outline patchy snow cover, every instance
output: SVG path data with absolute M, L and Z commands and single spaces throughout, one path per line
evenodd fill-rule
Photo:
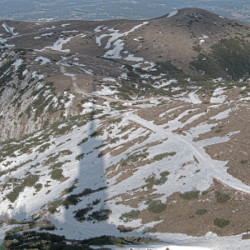
M 164 242 L 171 242 L 170 246 L 173 245 L 181 246 L 186 247 L 190 246 L 203 247 L 213 250 L 226 250 L 231 249 L 244 250 L 248 249 L 249 244 L 249 240 L 242 240 L 242 235 L 229 236 L 225 236 L 221 237 L 214 233 L 210 232 L 207 233 L 207 234 L 201 237 L 186 236 L 185 234 L 161 233 L 154 234 Z
M 124 45 L 124 43 L 122 39 L 121 38 L 133 32 L 143 26 L 149 23 L 146 21 L 141 24 L 135 26 L 131 29 L 128 31 L 123 33 L 119 33 L 119 30 L 109 29 L 108 28 L 109 33 L 107 34 L 103 34 L 97 37 L 96 38 L 96 42 L 100 47 L 102 44 L 102 39 L 106 37 L 110 37 L 105 47 L 105 49 L 110 49 L 104 54 L 104 57 L 109 58 L 120 59 L 122 58 L 120 54 L 123 49 Z M 113 47 L 113 49 L 111 49 L 109 48 Z
M 141 148 L 147 147 L 148 143 L 161 140 L 163 144 L 154 146 L 148 149 L 149 155 L 148 157 L 151 158 L 169 148 L 177 152 L 177 155 L 169 158 L 166 165 L 166 159 L 152 164 L 146 165 L 138 170 L 130 179 L 116 183 L 117 175 L 113 178 L 109 179 L 110 184 L 108 190 L 96 193 L 93 197 L 89 197 L 81 202 L 75 207 L 67 210 L 60 207 L 59 212 L 52 216 L 52 221 L 59 229 L 54 232 L 60 235 L 65 235 L 69 238 L 76 239 L 81 239 L 103 235 L 103 231 L 113 235 L 119 236 L 120 234 L 115 226 L 120 224 L 119 217 L 121 213 L 130 211 L 131 207 L 117 204 L 118 199 L 111 199 L 116 195 L 128 192 L 143 185 L 144 179 L 153 174 L 156 170 L 160 172 L 164 170 L 170 172 L 168 180 L 164 185 L 157 187 L 156 193 L 165 194 L 160 198 L 164 201 L 171 194 L 178 191 L 183 192 L 195 189 L 204 190 L 210 186 L 214 177 L 225 183 L 238 188 L 246 188 L 241 182 L 237 183 L 226 171 L 225 162 L 212 160 L 201 147 L 201 142 L 197 143 L 193 142 L 193 136 L 192 132 L 189 136 L 182 136 L 173 133 L 173 130 L 186 124 L 198 118 L 201 114 L 197 114 L 184 123 L 179 122 L 181 118 L 188 114 L 189 109 L 168 123 L 169 128 L 165 128 L 154 124 L 150 121 L 145 120 L 131 112 L 123 115 L 122 122 L 116 126 L 109 132 L 111 137 L 116 135 L 118 127 L 128 125 L 130 120 L 140 125 L 136 130 L 127 132 L 128 138 L 122 139 L 120 143 L 125 143 L 134 139 L 142 135 L 149 134 L 149 138 L 144 141 L 132 146 L 125 151 L 122 156 L 112 157 L 108 155 L 101 159 L 97 157 L 98 152 L 92 150 L 103 144 L 101 139 L 90 140 L 84 147 L 80 148 L 75 144 L 81 139 L 88 135 L 88 125 L 78 128 L 75 127 L 70 134 L 51 139 L 50 142 L 54 141 L 55 146 L 51 146 L 45 153 L 37 156 L 35 152 L 28 155 L 29 159 L 33 159 L 32 164 L 39 162 L 52 152 L 54 152 L 56 145 L 61 145 L 57 150 L 65 150 L 70 148 L 73 152 L 72 156 L 63 157 L 64 160 L 68 159 L 72 162 L 63 168 L 63 174 L 69 177 L 69 180 L 59 185 L 57 181 L 51 181 L 50 185 L 57 188 L 44 187 L 39 194 L 39 202 L 34 198 L 33 194 L 34 190 L 31 188 L 25 188 L 25 195 L 21 195 L 14 205 L 16 214 L 20 219 L 23 210 L 23 216 L 27 213 L 34 213 L 38 211 L 43 202 L 48 202 L 59 195 L 76 178 L 80 178 L 80 182 L 81 186 L 77 188 L 76 193 L 85 188 L 96 188 L 102 186 L 105 180 L 100 171 L 100 164 L 105 168 L 120 160 L 124 156 Z M 73 215 L 73 211 L 79 208 L 85 207 L 87 204 L 96 199 L 109 199 L 107 206 L 113 211 L 108 222 L 103 222 L 94 224 L 89 222 L 81 223 L 74 220 Z M 173 234 L 173 239 L 175 236 L 175 242 L 171 240 L 172 244 L 153 245 L 149 248 L 161 249 L 161 247 L 170 247 L 177 250 L 180 245 L 184 247 L 188 246 L 192 247 L 200 245 L 200 249 L 205 249 L 212 242 L 207 240 L 205 244 L 199 243 L 207 237 L 191 237 L 179 234 Z M 43 166 L 43 176 L 41 176 L 39 182 L 46 184 L 47 176 L 49 173 L 49 167 Z M 80 153 L 86 153 L 83 166 L 75 161 L 75 156 Z M 195 130 L 197 134 L 203 133 L 211 128 L 204 129 L 198 126 Z M 141 226 L 141 221 L 137 220 L 127 224 L 129 226 Z M 20 167 L 12 176 L 19 176 L 25 173 Z M 1 209 L 7 207 L 8 203 L 6 200 L 0 203 Z M 156 234 L 159 238 L 170 237 L 169 234 Z M 87 108 L 92 109 L 93 104 L 90 102 L 83 105 Z M 26 156 L 16 158 L 17 162 L 24 161 Z M 80 174 L 80 165 L 85 168 L 84 175 Z M 227 135 L 225 138 L 217 139 L 219 142 L 229 140 Z M 191 162 L 182 170 L 181 165 L 187 162 Z M 177 107 L 167 111 L 170 112 L 182 107 Z M 199 164 L 192 159 L 194 155 L 197 159 Z M 180 175 L 186 176 L 185 180 L 180 179 Z M 145 208 L 145 205 L 141 204 L 139 209 Z M 105 132 L 102 138 L 107 137 L 107 132 Z M 157 105 L 154 99 L 149 101 Z M 199 173 L 195 174 L 196 169 L 200 169 Z M 68 144 L 60 144 L 68 140 Z M 96 126 L 100 126 L 98 120 Z M 31 163 L 26 166 L 29 169 Z M 135 231 L 128 235 L 134 235 Z M 141 245 L 136 247 L 143 249 Z M 206 141 L 206 146 L 210 141 Z M 193 238 L 193 243 L 189 241 Z M 48 189 L 52 192 L 47 193 Z M 20 208 L 20 212 L 16 211 Z
M 50 33 L 46 33 L 42 34 L 39 36 L 35 36 L 33 39 L 37 40 L 42 38 L 43 37 L 49 37 L 53 35 L 55 33 L 51 32 Z
M 183 107 L 184 106 L 179 106 L 172 108 L 160 114 L 159 117 L 163 118 L 165 115 L 170 113 L 174 111 Z
M 36 50 L 39 51 L 43 51 L 48 49 L 61 52 L 68 53 L 70 52 L 70 49 L 64 49 L 64 50 L 62 49 L 63 45 L 68 43 L 73 37 L 69 37 L 65 39 L 64 38 L 60 38 L 51 46 L 46 47 L 40 50 Z
M 40 56 L 35 59 L 36 62 L 40 62 L 40 65 L 43 65 L 51 62 L 50 59 L 47 58 L 42 56 Z
M 66 31 L 62 31 L 61 34 L 75 33 L 78 33 L 80 31 L 76 30 L 68 30 Z
M 246 97 L 240 98 L 241 101 L 250 101 L 250 96 Z
M 221 120 L 227 118 L 230 114 L 232 111 L 231 107 L 230 109 L 224 110 L 226 111 L 221 112 L 218 114 L 210 118 L 211 119 L 217 120 Z
M 194 104 L 198 104 L 202 103 L 198 96 L 195 92 L 191 92 L 193 93 L 189 93 L 188 96 L 189 97 L 182 97 L 178 99 L 184 101 L 186 102 L 189 102 Z
M 132 54 L 130 54 L 125 58 L 124 59 L 128 61 L 132 61 L 139 62 L 144 60 L 143 57 L 136 57 Z
M 128 79 L 128 77 L 127 73 L 122 73 L 120 77 L 122 79 Z
M 213 93 L 213 95 L 210 100 L 210 103 L 222 103 L 220 104 L 224 103 L 227 97 L 226 95 L 221 95 L 225 92 L 224 89 L 226 88 L 220 87 L 219 87 L 215 89 Z
M 103 86 L 102 90 L 93 92 L 92 94 L 95 95 L 99 96 L 103 95 L 104 96 L 113 95 L 117 93 L 118 93 L 118 91 L 110 88 L 111 87 L 105 86 Z
M 23 59 L 18 59 L 12 64 L 14 67 L 16 72 L 18 70 L 19 66 L 21 66 L 23 62 Z
M 111 77 L 106 77 L 102 79 L 103 81 L 108 82 L 116 82 L 116 79 Z
M 202 103 L 199 98 L 198 95 L 194 92 L 193 92 L 189 94 L 189 96 L 191 103 L 195 104 L 199 104 Z
M 5 21 L 2 25 L 2 26 L 6 31 L 7 32 L 11 34 L 12 36 L 16 36 L 20 33 L 14 32 L 14 30 L 15 28 L 10 26 L 6 24 L 6 23 Z
M 206 39 L 210 38 L 208 36 L 203 34 L 202 37 L 199 37 L 199 41 L 200 39 L 199 43 L 200 45 L 204 43 L 205 43 L 205 39 Z
M 146 61 L 143 63 L 146 65 L 148 64 L 148 66 L 146 66 L 141 67 L 143 70 L 148 71 L 154 71 L 157 69 L 153 68 L 156 66 L 154 62 L 150 62 Z M 164 76 L 166 74 L 161 73 L 160 76 Z M 154 78 L 152 77 L 151 77 L 152 79 Z
M 5 48 L 11 48 L 16 46 L 13 44 L 7 44 L 5 43 L 9 40 L 5 38 L 2 38 L 1 36 L 4 34 L 0 34 L 0 44 L 0 49 Z
M 65 24 L 61 24 L 61 27 L 65 27 L 71 25 L 71 23 L 67 23 Z
M 131 192 L 135 189 L 145 190 L 145 179 L 153 175 L 158 177 L 162 171 L 170 172 L 167 182 L 162 185 L 156 186 L 154 193 L 162 195 L 159 199 L 165 202 L 170 195 L 177 192 L 185 192 L 194 190 L 205 191 L 212 185 L 214 178 L 230 187 L 250 194 L 250 187 L 232 176 L 227 172 L 226 161 L 213 160 L 204 148 L 207 146 L 229 141 L 231 136 L 239 131 L 235 131 L 221 137 L 215 137 L 194 142 L 194 139 L 207 132 L 221 120 L 227 118 L 232 109 L 227 109 L 210 118 L 210 123 L 201 123 L 192 127 L 180 135 L 174 131 L 181 129 L 197 120 L 204 115 L 204 111 L 191 115 L 193 111 L 197 111 L 197 106 L 193 109 L 182 111 L 176 116 L 171 113 L 177 110 L 181 111 L 182 106 L 173 107 L 160 114 L 160 119 L 168 115 L 169 121 L 161 126 L 142 118 L 133 111 L 132 102 L 125 103 L 127 114 L 116 110 L 111 110 L 108 102 L 101 106 L 96 105 L 95 108 L 115 118 L 119 116 L 121 120 L 118 124 L 114 123 L 109 130 L 103 129 L 103 135 L 95 138 L 89 136 L 94 128 L 103 128 L 104 123 L 97 119 L 82 126 L 72 126 L 71 131 L 67 134 L 56 137 L 50 137 L 48 142 L 50 145 L 46 151 L 38 154 L 38 147 L 33 149 L 29 154 L 17 155 L 15 161 L 7 168 L 12 169 L 15 165 L 24 163 L 26 159 L 31 159 L 32 163 L 28 163 L 11 173 L 11 177 L 18 178 L 28 172 L 33 173 L 38 169 L 31 168 L 32 164 L 41 163 L 43 171 L 39 178 L 39 182 L 44 185 L 38 196 L 34 196 L 35 191 L 34 187 L 26 187 L 13 204 L 14 210 L 8 209 L 10 201 L 1 199 L 11 190 L 4 190 L 3 195 L 0 199 L 0 210 L 9 212 L 16 218 L 24 218 L 29 217 L 31 213 L 38 213 L 42 205 L 52 201 L 62 193 L 66 188 L 70 187 L 75 179 L 80 179 L 74 193 L 78 193 L 87 188 L 96 189 L 108 185 L 108 190 L 97 192 L 80 201 L 76 206 L 66 209 L 62 206 L 58 208 L 58 212 L 51 216 L 52 221 L 57 227 L 56 233 L 74 239 L 81 239 L 103 235 L 103 231 L 118 236 L 122 234 L 115 227 L 121 224 L 120 215 L 125 212 L 129 212 L 132 208 L 128 205 L 118 204 L 121 199 L 114 196 Z M 146 149 L 148 154 L 147 159 L 153 159 L 156 155 L 172 151 L 175 155 L 151 163 L 137 169 L 130 178 L 119 181 L 123 171 L 107 179 L 105 172 L 111 166 L 135 152 L 141 152 Z M 216 249 L 213 243 L 223 238 L 212 235 L 197 238 L 179 234 L 151 234 L 161 238 L 166 237 L 172 244 L 145 246 L 145 248 L 166 249 L 207 249 Z M 79 208 L 83 208 L 95 200 L 100 200 L 100 204 L 95 207 L 95 211 L 103 207 L 109 208 L 112 213 L 107 221 L 98 223 L 82 222 L 75 221 L 73 212 Z M 59 157 L 61 162 L 70 161 L 63 166 L 63 175 L 69 178 L 62 182 L 50 178 L 50 168 L 44 163 L 51 153 L 71 149 L 72 155 Z M 123 145 L 144 136 L 149 136 L 145 139 L 133 144 L 121 153 L 114 156 L 110 153 L 100 155 L 99 147 L 103 150 L 109 149 L 110 145 L 105 141 L 108 137 L 112 138 L 119 137 L 119 141 L 115 143 L 115 150 L 121 149 Z M 72 79 L 73 84 L 77 87 L 77 79 L 75 74 L 66 72 L 65 67 L 70 67 L 65 56 L 59 63 L 62 73 Z M 138 231 L 129 233 L 127 235 L 142 235 L 141 233 L 150 223 L 143 226 L 140 219 L 126 223 L 126 226 L 139 227 Z M 112 95 L 117 92 L 106 85 L 101 90 L 95 91 L 92 95 Z M 81 105 L 84 109 L 80 114 L 86 114 L 93 111 L 93 99 Z M 196 92 L 191 92 L 185 99 L 196 105 L 201 102 Z M 156 106 L 162 102 L 150 97 L 147 104 L 135 105 L 142 108 Z M 65 103 L 66 111 L 66 116 L 75 96 L 66 92 L 64 96 L 70 99 Z M 162 88 L 176 82 L 175 78 L 164 83 L 165 79 L 160 83 Z M 119 129 L 131 124 L 137 124 L 132 128 L 124 132 Z M 223 89 L 217 88 L 214 93 L 215 97 L 224 93 Z M 105 82 L 116 82 L 115 78 L 108 77 L 101 79 Z M 84 158 L 78 162 L 75 157 L 84 153 Z M 89 138 L 82 146 L 78 144 L 83 138 Z M 147 207 L 142 202 L 137 209 L 141 210 Z M 184 122 L 181 121 L 187 114 L 191 116 Z M 43 87 L 40 82 L 35 88 L 39 89 Z M 121 77 L 127 80 L 127 74 L 123 73 Z M 67 127 L 65 123 L 58 126 L 58 128 Z M 162 142 L 149 147 L 149 143 Z M 123 40 L 118 39 L 111 43 L 121 42 Z M 0 181 L 4 181 L 6 176 L 1 176 Z M 84 65 L 77 64 L 84 71 Z M 31 76 L 37 76 L 37 72 L 33 72 Z M 46 186 L 48 179 L 51 184 Z M 233 236 L 226 240 L 237 238 Z M 141 247 L 134 247 L 138 249 L 144 249 Z M 62 46 L 57 45 L 62 51 Z M 76 119 L 73 124 L 78 124 Z M 5 161 L 13 159 L 11 157 Z M 50 96 L 49 92 L 45 95 Z M 185 168 L 181 167 L 185 164 Z
M 38 74 L 35 70 L 32 74 L 32 78 L 39 78 L 37 79 L 42 80 L 44 77 L 44 75 L 40 74 Z
M 218 83 L 218 82 L 222 82 L 224 79 L 222 77 L 218 77 L 220 78 L 213 79 L 213 82 Z
M 113 43 L 114 47 L 114 48 L 106 52 L 104 55 L 105 58 L 120 59 L 122 58 L 120 54 L 123 49 L 124 44 L 123 40 L 119 39 L 117 40 Z
M 97 37 L 96 38 L 96 42 L 98 46 L 101 46 L 102 44 L 102 42 L 101 42 L 103 38 L 110 36 L 107 34 L 103 34 Z
M 26 76 L 27 75 L 29 71 L 27 69 L 23 71 L 22 74 L 24 76 Z
M 40 37 L 51 36 L 55 33 L 51 32 L 50 33 L 46 33 L 40 35 L 42 36 Z
M 8 225 L 4 223 L 0 228 L 0 247 L 2 243 L 3 243 L 5 235 L 5 232 L 10 230 L 17 225 Z
M 0 37 L 0 43 L 2 43 L 2 44 L 7 42 L 7 39 L 5 39 Z
M 76 96 L 70 93 L 69 96 L 67 92 L 64 92 L 64 96 L 65 96 L 69 99 L 68 102 L 65 103 L 65 108 L 66 108 L 64 116 L 67 117 L 68 117 L 68 110 L 69 108 L 72 104 L 73 100 L 75 97 Z
M 103 25 L 99 25 L 101 26 L 97 26 L 94 30 L 94 32 L 98 33 L 106 29 L 107 29 L 107 27 Z
M 171 244 L 157 243 L 159 244 L 149 245 L 144 245 L 140 246 L 130 245 L 130 247 L 125 247 L 122 249 L 135 250 L 149 250 L 147 249 L 154 250 L 190 250 L 211 250 L 213 249 L 208 247 L 202 246 L 198 246 L 186 245 L 177 245 Z M 115 248 L 111 246 L 111 249 L 117 249 Z M 110 247 L 109 245 L 108 247 Z
M 175 79 L 167 80 L 167 81 L 163 79 L 159 82 L 155 82 L 154 85 L 155 88 L 163 88 L 172 84 L 173 83 L 177 83 L 177 80 Z

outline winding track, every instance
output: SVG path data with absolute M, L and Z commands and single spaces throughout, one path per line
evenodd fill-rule
M 140 117 L 132 112 L 124 114 L 125 119 L 132 121 L 149 129 L 158 134 L 162 135 L 167 136 L 169 140 L 177 141 L 183 146 L 189 148 L 193 153 L 194 157 L 196 157 L 199 162 L 199 164 L 208 169 L 211 176 L 226 185 L 236 190 L 246 193 L 250 194 L 250 187 L 238 179 L 227 173 L 226 168 L 221 166 L 221 162 L 214 160 L 205 152 L 204 148 L 199 147 L 196 143 L 191 140 L 193 139 L 178 134 L 174 134 L 169 128 L 165 129 L 150 122 Z

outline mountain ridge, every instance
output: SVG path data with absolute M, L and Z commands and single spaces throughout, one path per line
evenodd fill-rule
M 144 237 L 159 238 L 165 248 L 170 237 L 176 245 L 181 240 L 187 244 L 193 241 L 196 245 L 203 241 L 208 248 L 216 240 L 217 249 L 227 249 L 230 245 L 246 247 L 248 240 L 243 241 L 249 225 L 247 216 L 250 202 L 249 138 L 250 62 L 250 25 L 227 19 L 200 9 L 184 9 L 160 18 L 146 21 L 129 21 L 125 20 L 89 22 L 79 21 L 64 21 L 49 23 L 29 23 L 6 21 L 0 23 L 0 121 L 1 131 L 0 157 L 1 219 L 1 235 L 10 230 L 4 243 L 7 247 L 13 244 L 22 244 L 17 232 L 29 239 L 35 229 L 40 232 L 35 236 L 41 238 L 43 227 L 53 229 L 53 234 L 64 236 L 68 239 L 79 241 L 108 233 L 112 237 Z M 12 224 L 22 226 L 12 230 Z

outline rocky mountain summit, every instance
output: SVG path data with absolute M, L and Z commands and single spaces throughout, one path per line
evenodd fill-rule
M 90 249 L 93 244 L 108 245 L 151 244 L 150 248 L 170 247 L 177 244 L 203 246 L 209 249 L 226 249 L 235 245 L 244 249 L 249 243 L 247 231 L 250 227 L 249 217 L 250 207 L 250 133 L 249 129 L 250 113 L 250 25 L 238 21 L 225 18 L 201 9 L 183 9 L 149 21 L 130 21 L 126 20 L 96 21 L 24 22 L 5 20 L 0 22 L 0 191 L 0 210 L 1 218 L 0 237 L 6 249 L 25 248 L 30 242 L 40 249 L 50 249 L 73 244 L 81 249 Z

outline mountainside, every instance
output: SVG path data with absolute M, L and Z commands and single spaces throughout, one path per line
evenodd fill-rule
M 23 231 L 24 238 L 34 237 L 31 231 L 37 231 L 37 237 L 43 237 L 39 232 L 54 229 L 51 233 L 66 236 L 68 243 L 93 245 L 94 243 L 81 240 L 104 235 L 123 237 L 116 244 L 136 244 L 138 237 L 147 237 L 142 241 L 161 239 L 150 247 L 157 248 L 178 244 L 207 246 L 211 249 L 245 248 L 249 243 L 248 237 L 250 204 L 250 124 L 250 24 L 234 21 L 200 9 L 183 9 L 159 18 L 147 21 L 130 21 L 126 20 L 89 22 L 83 21 L 62 21 L 53 23 L 5 21 L 0 22 L 0 173 L 0 213 L 2 218 L 0 240 L 4 238 L 4 234 L 18 224 L 18 228 L 9 232 L 4 243 L 6 247 L 21 247 L 18 231 Z M 113 242 L 108 240 L 101 244 L 109 245 Z M 54 238 L 64 244 L 64 239 Z

